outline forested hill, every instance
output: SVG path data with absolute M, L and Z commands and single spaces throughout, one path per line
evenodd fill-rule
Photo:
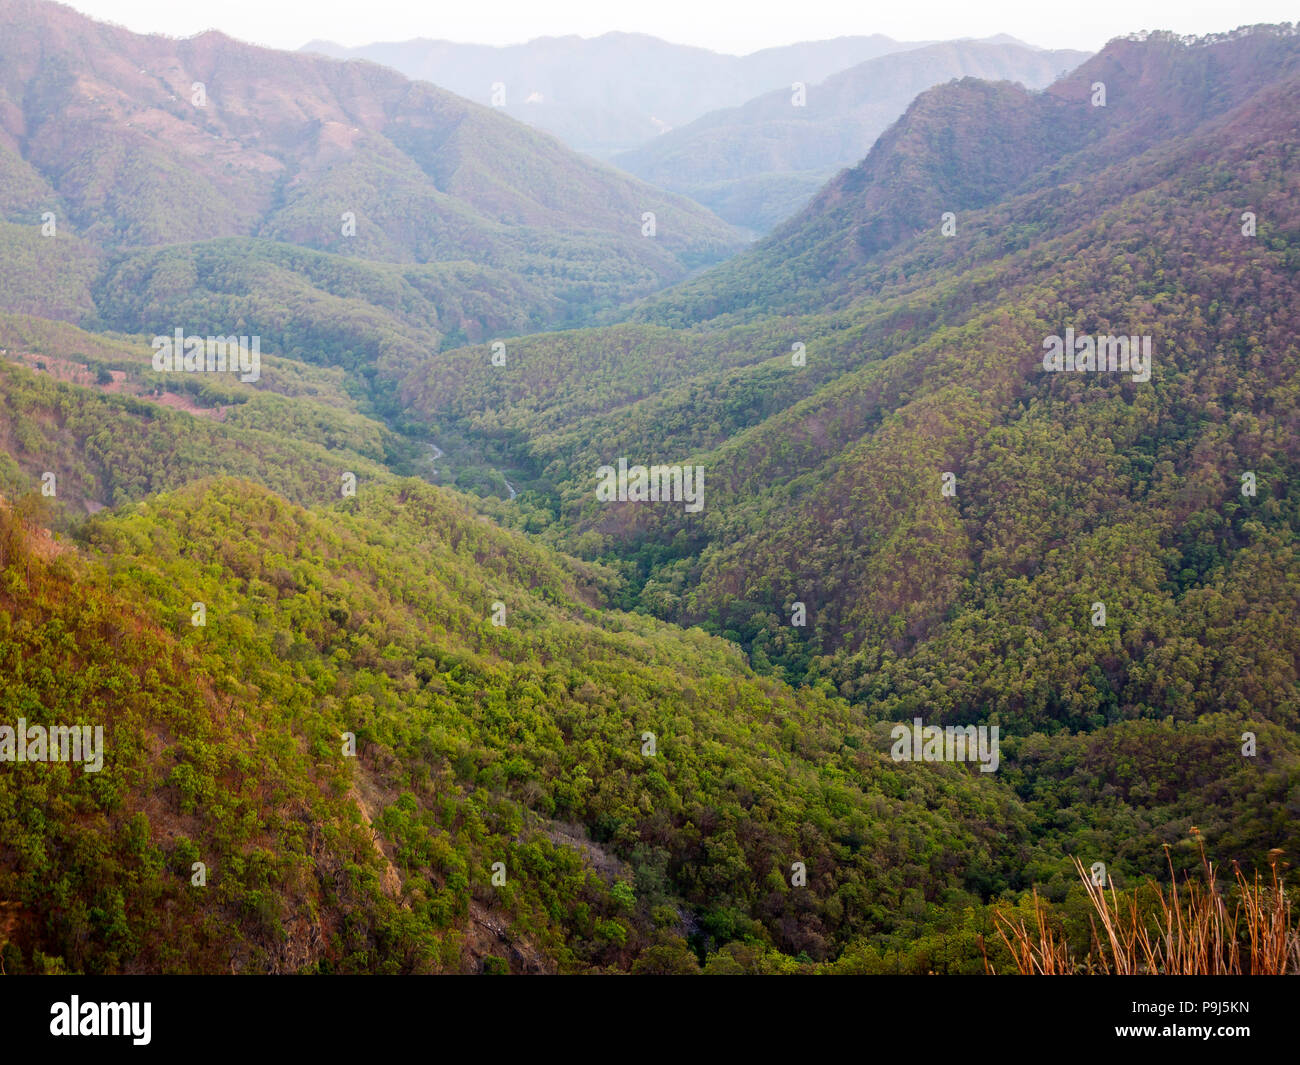
M 186 313 L 188 327 L 232 331 L 230 297 L 263 296 L 268 312 L 242 313 L 248 330 L 272 337 L 288 316 L 300 334 L 321 330 L 347 312 L 343 301 L 359 296 L 378 328 L 415 335 L 426 349 L 446 336 L 475 339 L 583 320 L 591 311 L 646 294 L 734 251 L 743 244 L 735 231 L 689 200 L 661 192 L 574 153 L 553 139 L 492 110 L 376 65 L 256 48 L 211 31 L 186 40 L 136 35 L 43 0 L 1 0 L 0 57 L 0 309 L 153 333 L 165 329 L 155 319 Z M 642 235 L 649 214 L 657 222 L 652 236 Z
M 356 497 L 303 509 L 246 480 L 203 480 L 87 523 L 73 544 L 38 531 L 49 515 L 31 495 L 0 511 L 0 700 L 31 725 L 90 719 L 104 727 L 104 764 L 96 773 L 59 763 L 0 774 L 0 895 L 6 905 L 0 954 L 7 972 L 168 972 L 699 971 L 694 946 L 716 955 L 716 971 L 791 971 L 839 961 L 843 968 L 892 966 L 927 967 L 941 933 L 962 946 L 945 965 L 974 971 L 980 916 L 943 907 L 1013 885 L 1030 814 L 991 779 L 945 766 L 906 783 L 886 753 L 887 733 L 872 729 L 838 700 L 754 676 L 733 644 L 634 615 L 593 608 L 610 578 L 490 525 L 438 488 L 380 477 L 361 480 Z M 808 891 L 791 891 L 786 879 L 797 862 L 808 870 Z M 963 871 L 944 865 L 940 853 L 967 854 Z

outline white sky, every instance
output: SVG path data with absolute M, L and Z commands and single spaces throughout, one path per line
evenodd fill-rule
M 681 0 L 483 0 L 226 0 L 217 3 L 186 3 L 175 0 L 70 0 L 71 6 L 89 16 L 123 25 L 134 31 L 187 36 L 211 27 L 250 42 L 292 50 L 317 37 L 348 45 L 422 37 L 491 44 L 515 44 L 539 36 L 574 34 L 593 36 L 612 30 L 646 33 L 672 41 L 741 55 L 768 46 L 854 34 L 882 33 L 899 40 L 946 39 L 1007 33 L 1039 46 L 1097 49 L 1112 37 L 1137 30 L 1163 29 L 1196 34 L 1227 30 L 1243 24 L 1292 21 L 1300 15 L 1293 0 L 1083 0 L 1069 4 L 1047 0 L 926 0 L 870 6 L 859 0 Z

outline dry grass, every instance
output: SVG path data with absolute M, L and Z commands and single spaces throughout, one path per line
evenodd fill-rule
M 1171 863 L 1168 889 L 1152 880 L 1153 901 L 1141 903 L 1139 889 L 1120 894 L 1109 879 L 1106 886 L 1096 885 L 1078 858 L 1073 859 L 1092 906 L 1090 951 L 1082 960 L 1074 955 L 1064 935 L 1054 929 L 1036 891 L 1032 897 L 1033 921 L 995 910 L 995 925 L 1021 975 L 1105 974 L 1110 975 L 1277 975 L 1300 973 L 1300 930 L 1293 926 L 1291 904 L 1278 873 L 1279 850 L 1270 851 L 1271 879 L 1247 878 L 1234 863 L 1235 885 L 1229 885 L 1232 906 L 1217 883 L 1215 866 L 1207 858 L 1201 844 L 1203 881 L 1187 877 L 1180 889 Z M 994 971 L 985 956 L 986 970 Z

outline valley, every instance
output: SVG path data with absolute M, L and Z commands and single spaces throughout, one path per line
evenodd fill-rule
M 187 38 L 140 35 L 43 0 L 1 0 L 0 76 L 0 726 L 102 728 L 98 771 L 52 759 L 0 761 L 0 963 L 7 974 L 977 974 L 1021 967 L 1001 923 L 1042 913 L 1081 971 L 1099 958 L 1088 868 L 1156 914 L 1151 881 L 1232 867 L 1295 887 L 1300 830 L 1300 447 L 1300 31 L 1286 23 L 1194 37 L 1151 31 L 1116 37 L 1098 51 L 858 36 L 733 59 L 613 34 L 582 54 L 670 56 L 697 80 L 613 99 L 603 120 L 568 104 L 527 125 L 513 72 L 504 108 L 374 63 L 263 48 L 211 31 Z M 566 99 L 552 45 L 494 51 L 545 101 Z M 485 56 L 428 42 L 390 52 L 477 83 Z M 822 69 L 793 132 L 783 112 L 792 63 Z M 575 129 L 610 157 L 633 150 L 639 178 L 574 150 Z M 814 140 L 825 148 L 775 193 L 766 179 Z M 628 146 L 672 105 L 673 132 Z

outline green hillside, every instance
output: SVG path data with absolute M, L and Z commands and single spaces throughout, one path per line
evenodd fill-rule
M 848 943 L 895 931 L 906 899 L 911 920 L 935 919 L 942 897 L 1007 883 L 1009 844 L 1025 835 L 1021 804 L 993 784 L 946 766 L 906 783 L 869 729 L 839 701 L 755 677 L 728 643 L 591 605 L 607 578 L 486 525 L 438 490 L 413 482 L 363 482 L 354 500 L 308 512 L 244 481 L 203 481 L 87 523 L 82 558 L 67 552 L 46 560 L 6 509 L 4 702 L 35 721 L 72 706 L 107 725 L 103 775 L 50 771 L 10 777 L 1 809 L 9 857 L 0 876 L 0 893 L 30 914 L 6 950 L 32 964 L 37 952 L 86 971 L 159 968 L 426 971 L 507 962 L 514 968 L 555 970 L 693 963 L 684 935 L 706 945 L 748 940 L 776 962 L 836 957 Z M 808 892 L 791 890 L 786 872 L 798 860 L 810 870 Z M 982 855 L 964 870 L 942 864 L 942 854 Z M 207 887 L 190 886 L 192 861 L 208 865 Z M 340 756 L 343 732 L 356 734 L 356 760 Z M 501 891 L 490 883 L 495 860 L 508 870 Z M 191 625 L 193 602 L 206 604 L 206 626 Z M 505 625 L 491 624 L 495 601 L 505 604 Z M 657 737 L 655 756 L 642 754 L 647 731 Z M 58 855 L 91 847 L 75 866 Z M 373 823 L 373 844 L 356 824 Z

